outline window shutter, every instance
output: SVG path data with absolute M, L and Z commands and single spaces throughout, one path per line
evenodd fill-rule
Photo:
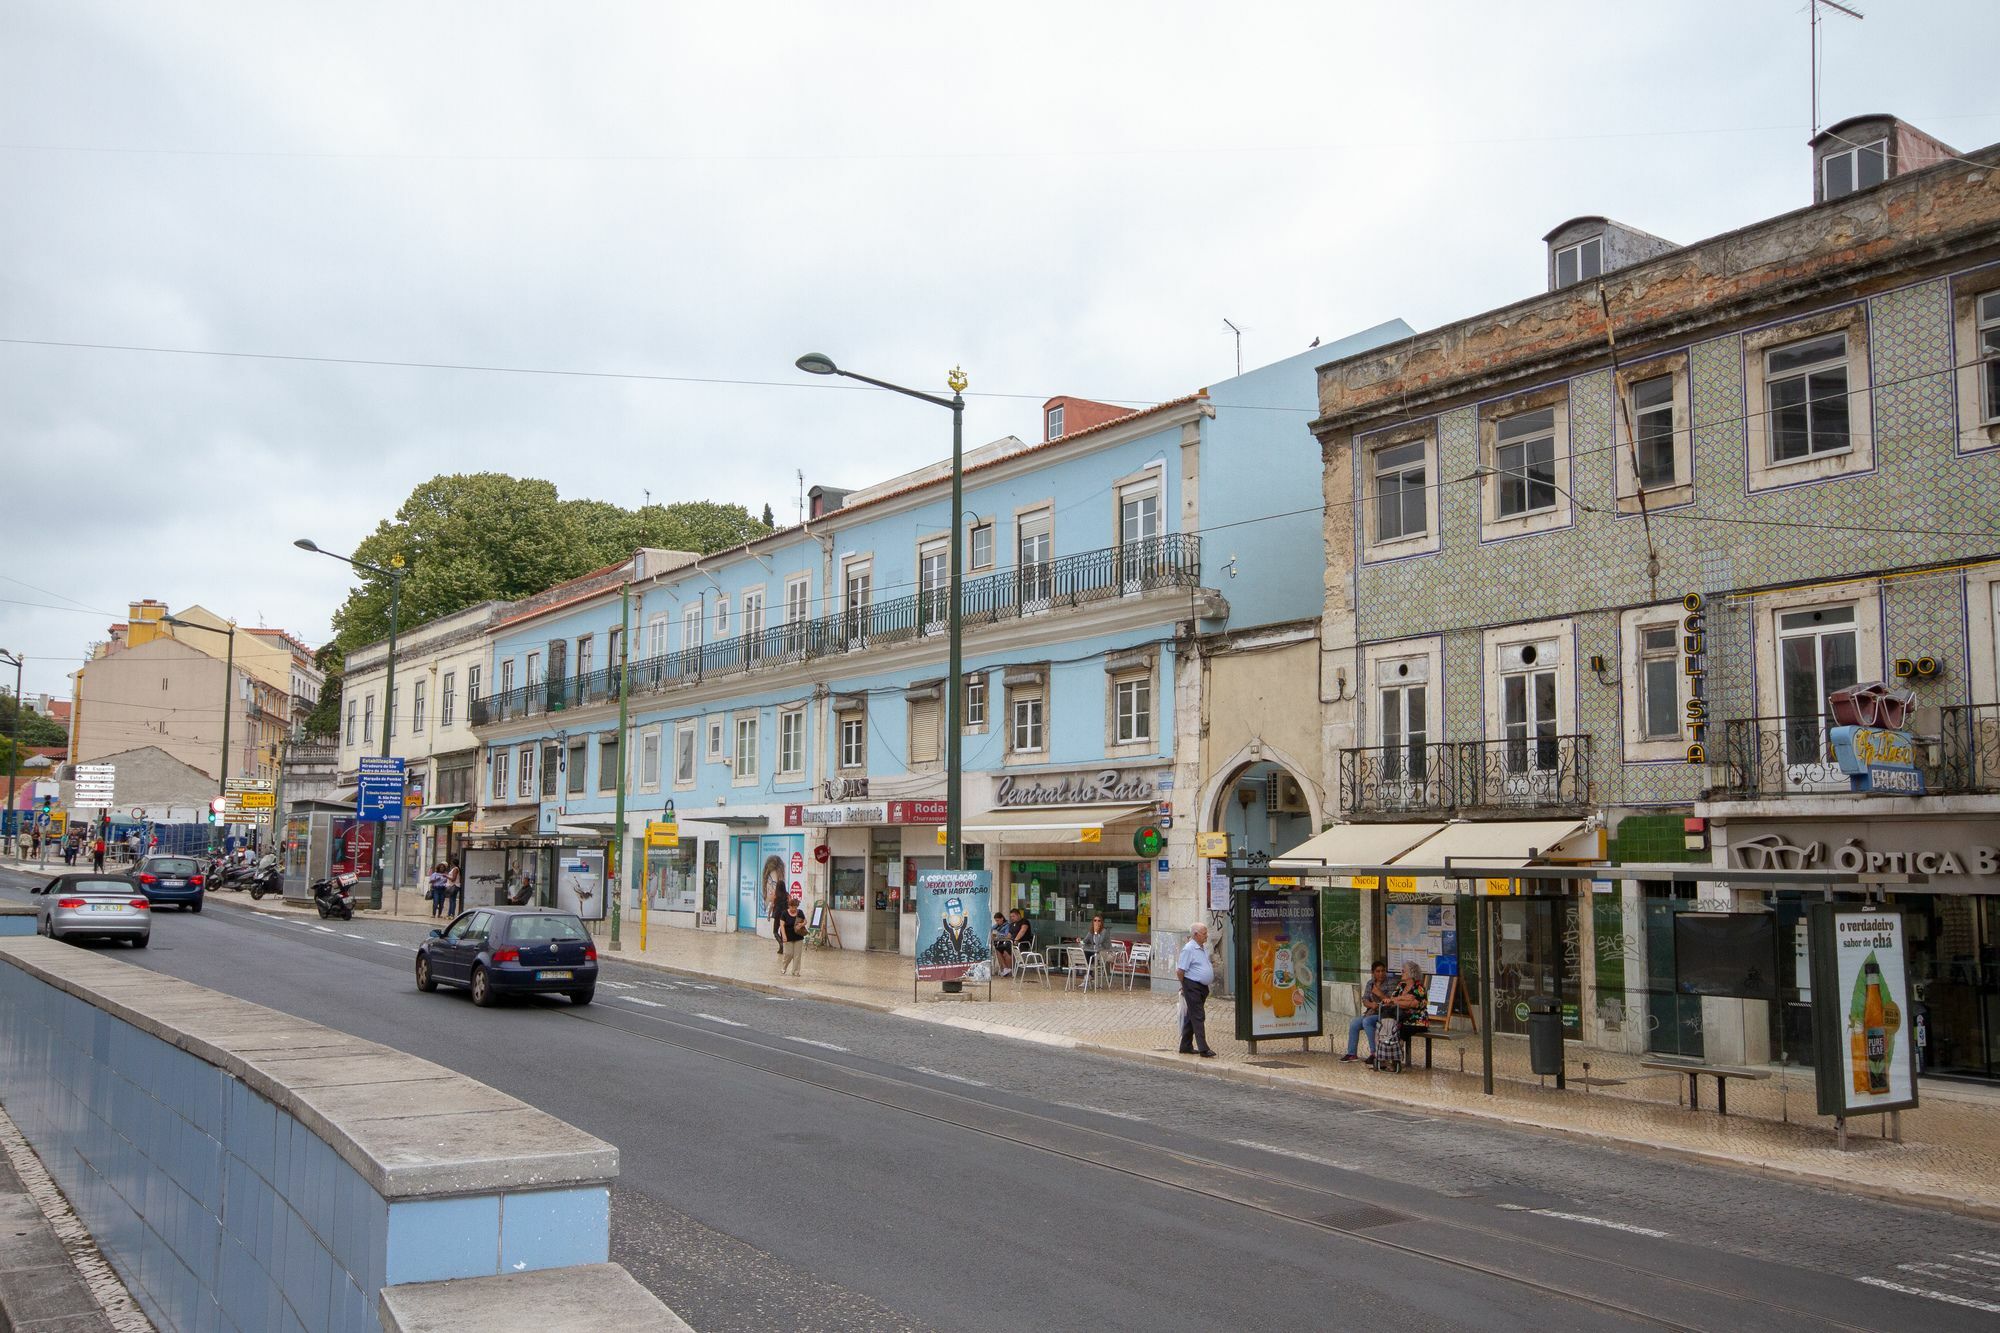
M 933 697 L 912 702 L 910 706 L 910 763 L 934 763 L 938 760 L 940 720 L 940 700 Z

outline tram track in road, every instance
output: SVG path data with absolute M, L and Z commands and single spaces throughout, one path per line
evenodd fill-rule
M 1421 1215 L 1294 1179 L 1027 1110 L 996 1105 L 970 1092 L 919 1084 L 807 1052 L 768 1045 L 749 1036 L 648 1011 L 619 1015 L 700 1036 L 704 1042 L 685 1041 L 611 1020 L 609 1011 L 579 1012 L 549 1008 L 569 1021 L 586 1023 L 1037 1152 L 1321 1232 L 1654 1327 L 1693 1333 L 1732 1333 L 1745 1327 L 1771 1328 L 1773 1316 L 1800 1321 L 1798 1326 L 1866 1333 L 1886 1333 L 1897 1325 L 1855 1324 L 1749 1292 L 1675 1276 L 1597 1253 L 1456 1219 Z M 1526 1247 L 1549 1259 L 1620 1270 L 1668 1290 L 1727 1302 L 1738 1311 L 1728 1323 L 1702 1324 L 1657 1314 L 1628 1303 L 1452 1252 L 1448 1247 L 1420 1245 L 1374 1233 L 1374 1228 L 1405 1221 L 1494 1243 L 1517 1253 Z M 970 1115 L 945 1114 L 913 1105 L 910 1098 L 874 1095 L 854 1085 L 863 1080 L 972 1109 Z M 1126 1161 L 1070 1150 L 1051 1140 L 1066 1135 L 1084 1135 L 1103 1142 Z M 1276 1192 L 1326 1201 L 1318 1211 L 1285 1206 L 1256 1194 Z M 1008 1120 L 1032 1122 L 1051 1132 L 1034 1136 L 997 1122 Z M 715 1042 L 746 1046 L 765 1060 L 711 1049 Z M 779 1060 L 821 1069 L 823 1076 L 772 1066 Z M 1219 1181 L 1242 1181 L 1241 1189 L 1221 1188 Z M 1211 1178 L 1206 1182 L 1189 1179 L 1189 1171 Z

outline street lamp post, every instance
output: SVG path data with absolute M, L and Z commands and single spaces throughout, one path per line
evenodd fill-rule
M 948 562 L 948 668 L 946 694 L 947 757 L 946 867 L 953 870 L 963 869 L 962 820 L 962 733 L 961 710 L 963 706 L 962 654 L 963 466 L 963 392 L 969 381 L 961 369 L 955 367 L 946 380 L 953 393 L 950 399 L 842 369 L 822 353 L 808 353 L 795 361 L 798 369 L 818 375 L 838 375 L 949 409 L 953 415 L 950 522 L 951 546 Z
M 23 705 L 22 694 L 22 672 L 24 657 L 18 653 L 0 650 L 0 663 L 13 665 L 16 670 L 16 684 L 14 692 L 14 712 L 11 756 L 8 771 L 7 819 L 12 830 L 9 836 L 17 845 L 22 819 L 16 808 L 16 776 L 21 765 L 20 723 Z
M 378 754 L 385 759 L 390 755 L 390 728 L 395 686 L 395 659 L 401 584 L 406 568 L 402 555 L 393 555 L 387 567 L 374 565 L 319 548 L 311 539 L 300 538 L 292 543 L 298 548 L 339 560 L 361 571 L 385 577 L 390 580 L 391 596 L 385 675 L 385 710 Z M 373 858 L 369 907 L 379 911 L 382 905 L 383 877 L 380 850 Z M 402 848 L 396 848 L 399 868 Z M 398 823 L 404 812 L 398 805 Z

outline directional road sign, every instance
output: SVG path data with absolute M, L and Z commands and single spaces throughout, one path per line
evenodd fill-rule
M 364 757 L 359 760 L 356 812 L 358 820 L 370 822 L 400 821 L 402 817 L 405 761 L 399 757 Z

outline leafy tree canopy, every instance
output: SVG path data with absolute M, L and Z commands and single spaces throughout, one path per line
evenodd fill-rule
M 29 709 L 20 711 L 19 722 L 20 743 L 25 748 L 57 745 L 67 743 L 68 733 L 64 726 Z M 15 733 L 17 703 L 11 694 L 0 694 L 0 737 L 11 740 Z
M 628 558 L 641 546 L 713 552 L 770 531 L 741 506 L 698 500 L 628 509 L 595 499 L 562 500 L 553 482 L 494 473 L 440 475 L 416 487 L 391 520 L 385 520 L 354 550 L 355 559 L 386 567 L 399 556 L 406 564 L 399 624 L 416 625 L 486 600 L 512 600 Z M 335 639 L 326 649 L 340 653 L 387 635 L 390 592 L 387 579 L 369 575 L 361 580 L 334 617 Z M 332 695 L 337 718 L 337 688 L 323 692 L 321 712 Z

